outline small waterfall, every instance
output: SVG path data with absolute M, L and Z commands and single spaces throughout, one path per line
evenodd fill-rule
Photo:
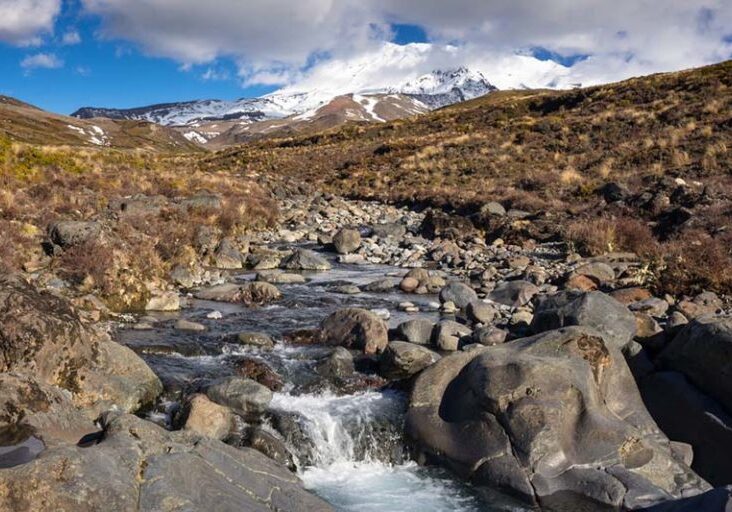
M 403 397 L 395 393 L 381 393 L 371 391 L 352 395 L 338 396 L 330 393 L 301 395 L 297 396 L 281 393 L 275 394 L 272 404 L 273 409 L 296 414 L 302 430 L 312 445 L 307 458 L 311 466 L 324 467 L 332 464 L 360 461 L 392 463 L 403 461 L 403 441 L 401 437 L 403 416 L 406 404 Z M 292 446 L 296 455 L 303 453 L 304 446 Z
M 271 405 L 273 409 L 296 415 L 301 430 L 308 443 L 290 441 L 290 449 L 300 457 L 299 474 L 306 487 L 325 498 L 339 511 L 377 512 L 421 512 L 454 511 L 470 512 L 487 509 L 469 489 L 435 468 L 424 468 L 411 461 L 404 460 L 403 440 L 401 436 L 406 399 L 400 394 L 369 391 L 352 395 L 312 394 L 296 396 L 284 393 L 276 393 Z

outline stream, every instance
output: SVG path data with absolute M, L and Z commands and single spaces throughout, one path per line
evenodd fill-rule
M 281 343 L 283 333 L 291 330 L 316 327 L 327 315 L 346 306 L 389 310 L 389 326 L 393 327 L 415 315 L 400 312 L 397 307 L 400 302 L 409 301 L 419 305 L 423 315 L 439 316 L 436 312 L 425 312 L 436 297 L 407 295 L 395 288 L 393 292 L 346 295 L 334 292 L 332 288 L 346 283 L 363 285 L 388 276 L 396 277 L 406 271 L 395 267 L 371 265 L 356 266 L 333 263 L 333 270 L 317 273 L 302 273 L 309 279 L 306 284 L 278 285 L 285 298 L 274 305 L 256 308 L 217 302 L 197 301 L 179 314 L 158 314 L 152 330 L 125 329 L 118 332 L 115 338 L 138 352 L 161 378 L 170 399 L 193 383 L 235 374 L 235 363 L 244 356 L 264 361 L 284 379 L 285 387 L 275 394 L 269 410 L 295 416 L 307 442 L 287 444 L 294 456 L 297 471 L 306 487 L 342 511 L 409 512 L 498 510 L 482 499 L 476 490 L 442 469 L 420 466 L 410 459 L 403 441 L 402 426 L 407 404 L 406 394 L 396 391 L 362 390 L 343 395 L 319 384 L 322 379 L 314 370 L 317 361 L 330 353 L 333 348 L 318 346 L 294 346 Z M 225 343 L 226 335 L 246 331 L 266 332 L 276 340 L 275 348 L 269 351 Z M 174 324 L 180 317 L 206 325 L 206 332 L 176 331 Z M 150 418 L 164 423 L 171 403 L 167 402 Z M 244 273 L 233 276 L 235 280 L 253 279 L 255 274 Z M 213 311 L 222 312 L 222 319 L 206 318 Z

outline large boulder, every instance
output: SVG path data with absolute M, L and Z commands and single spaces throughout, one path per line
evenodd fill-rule
M 439 294 L 439 298 L 442 303 L 452 302 L 459 308 L 465 308 L 471 303 L 477 301 L 478 297 L 475 291 L 469 286 L 463 283 L 453 281 L 443 287 Z
M 363 350 L 367 354 L 381 353 L 388 345 L 388 331 L 386 323 L 374 313 L 367 310 L 356 308 L 347 308 L 335 312 L 322 321 L 320 328 L 320 339 L 323 344 Z
M 397 341 L 391 341 L 381 356 L 379 362 L 379 373 L 384 377 L 390 379 L 406 379 L 418 373 L 429 366 L 435 363 L 440 357 L 438 354 L 423 346 L 407 342 Z
M 584 326 L 593 328 L 602 333 L 605 339 L 620 350 L 631 342 L 636 332 L 636 320 L 634 315 L 623 305 L 611 297 L 601 292 L 594 292 L 584 293 L 573 291 L 565 291 L 555 295 L 542 297 L 536 306 L 531 327 L 532 331 L 536 333 L 568 326 Z
M 406 432 L 415 443 L 421 459 L 441 463 L 478 485 L 498 488 L 540 506 L 560 510 L 578 510 L 592 502 L 614 507 L 635 508 L 708 490 L 709 486 L 674 456 L 669 441 L 658 429 L 644 406 L 632 376 L 617 346 L 592 329 L 570 327 L 507 343 L 449 355 L 421 373 L 414 384 L 406 420 Z
M 290 270 L 317 271 L 326 271 L 331 269 L 331 265 L 325 258 L 310 250 L 304 249 L 296 249 L 293 253 L 280 264 L 282 268 Z
M 344 228 L 339 230 L 333 238 L 333 245 L 336 251 L 340 254 L 347 254 L 355 252 L 361 245 L 361 236 L 358 230 L 352 229 Z
M 115 407 L 126 412 L 132 412 L 153 402 L 162 390 L 162 385 L 150 368 L 131 350 L 112 341 L 106 333 L 85 326 L 67 300 L 48 293 L 41 293 L 18 276 L 5 275 L 0 277 L 0 372 L 25 373 L 41 383 L 59 387 L 71 393 L 72 398 L 78 406 L 86 408 L 89 415 L 94 417 L 107 408 Z
M 719 402 L 732 415 L 732 316 L 716 317 L 708 316 L 698 318 L 687 325 L 662 352 L 659 359 L 663 367 L 683 373 L 699 389 Z
M 715 486 L 732 484 L 732 457 L 729 451 L 720 447 L 732 447 L 732 416 L 725 412 L 719 404 L 698 390 L 679 372 L 658 372 L 648 376 L 641 381 L 640 388 L 646 406 L 658 425 L 669 438 L 690 444 L 693 448 L 693 460 L 691 467 L 703 478 Z
M 168 432 L 152 423 L 130 415 L 108 415 L 103 423 L 103 434 L 97 437 L 98 443 L 84 449 L 73 442 L 49 447 L 33 460 L 15 467 L 3 469 L 0 481 L 0 509 L 18 512 L 53 511 L 96 512 L 102 510 L 152 512 L 157 511 L 208 510 L 212 508 L 220 512 L 331 511 L 331 506 L 307 492 L 294 474 L 255 450 L 231 447 L 217 440 L 204 438 L 188 431 Z
M 71 247 L 81 245 L 95 240 L 99 238 L 102 231 L 102 227 L 100 223 L 92 221 L 58 221 L 48 226 L 48 234 L 49 238 L 52 243 L 65 249 Z

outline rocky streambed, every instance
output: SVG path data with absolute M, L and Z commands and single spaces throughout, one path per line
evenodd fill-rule
M 630 253 L 583 260 L 561 243 L 510 245 L 498 240 L 487 241 L 462 218 L 436 212 L 424 214 L 384 205 L 318 196 L 283 200 L 283 222 L 278 230 L 237 239 L 201 238 L 200 263 L 173 268 L 170 288 L 153 293 L 144 315 L 115 317 L 87 296 L 74 307 L 57 290 L 41 291 L 19 276 L 5 276 L 0 283 L 0 386 L 4 399 L 0 413 L 0 507 L 9 510 L 533 510 L 725 510 L 732 478 L 732 429 L 729 381 L 732 329 L 723 299 L 707 292 L 693 297 L 654 297 L 647 287 L 645 267 Z M 493 205 L 484 212 L 511 222 L 528 222 L 522 214 Z

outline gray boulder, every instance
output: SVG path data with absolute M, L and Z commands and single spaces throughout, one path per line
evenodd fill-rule
M 414 344 L 427 345 L 431 342 L 432 334 L 435 324 L 434 322 L 426 318 L 417 318 L 408 320 L 398 325 L 396 331 L 404 340 Z
M 240 285 L 233 283 L 228 283 L 207 288 L 197 291 L 194 295 L 195 298 L 202 300 L 236 303 L 242 303 L 248 306 L 261 305 L 267 304 L 281 299 L 282 295 L 279 291 L 276 286 L 266 282 L 258 281 Z
M 311 250 L 303 249 L 296 249 L 293 253 L 280 264 L 283 269 L 294 270 L 326 271 L 331 269 L 331 264 L 324 258 Z
M 440 357 L 438 354 L 423 346 L 401 341 L 391 341 L 381 356 L 379 362 L 379 372 L 384 378 L 397 380 L 409 378 L 436 362 Z
M 250 379 L 233 376 L 218 379 L 209 384 L 205 390 L 206 396 L 215 403 L 228 407 L 247 420 L 256 420 L 266 409 L 273 397 L 271 390 L 263 385 Z
M 99 222 L 74 221 L 60 221 L 52 224 L 48 227 L 48 234 L 52 243 L 65 249 L 92 241 L 99 238 L 103 229 Z
M 335 312 L 322 321 L 320 328 L 320 341 L 325 344 L 363 350 L 367 354 L 381 353 L 388 345 L 388 331 L 386 323 L 373 312 L 357 308 L 347 308 Z
M 443 351 L 455 351 L 459 349 L 461 341 L 469 337 L 472 333 L 470 328 L 457 322 L 450 320 L 444 320 L 435 326 L 433 332 L 433 343 L 436 348 Z
M 467 307 L 467 314 L 469 319 L 475 323 L 490 324 L 494 319 L 497 313 L 496 309 L 491 305 L 482 301 L 473 301 Z
M 681 372 L 700 390 L 716 400 L 725 408 L 728 413 L 732 414 L 732 316 L 713 317 L 708 316 L 698 318 L 687 325 L 662 352 L 659 358 L 661 365 L 665 368 Z
M 476 293 L 469 285 L 455 281 L 449 283 L 443 287 L 439 294 L 439 298 L 442 303 L 452 302 L 460 309 L 467 307 L 470 303 L 479 300 Z
M 216 249 L 213 257 L 213 261 L 216 268 L 223 269 L 242 269 L 245 258 L 239 250 L 230 239 L 223 239 L 219 244 Z
M 623 305 L 611 297 L 601 292 L 593 292 L 585 293 L 573 291 L 565 291 L 552 296 L 542 297 L 535 308 L 533 321 L 530 326 L 533 332 L 538 333 L 567 326 L 584 326 L 593 328 L 602 333 L 605 339 L 616 347 L 621 349 L 631 342 L 636 332 L 636 320 L 634 315 Z
M 349 350 L 343 347 L 336 347 L 332 353 L 320 361 L 316 366 L 316 372 L 323 377 L 333 380 L 343 380 L 347 379 L 353 375 L 355 371 L 355 366 L 353 357 Z
M 633 509 L 663 501 L 706 491 L 710 487 L 674 456 L 669 441 L 658 429 L 644 406 L 632 376 L 618 348 L 590 328 L 570 327 L 496 346 L 477 348 L 445 357 L 419 375 L 412 391 L 406 421 L 406 432 L 416 445 L 420 459 L 441 463 L 478 485 L 497 488 L 543 507 L 560 510 L 580 510 L 592 503 Z
M 347 254 L 355 252 L 361 245 L 361 236 L 358 230 L 344 228 L 339 230 L 333 238 L 333 243 L 334 247 L 339 254 Z

